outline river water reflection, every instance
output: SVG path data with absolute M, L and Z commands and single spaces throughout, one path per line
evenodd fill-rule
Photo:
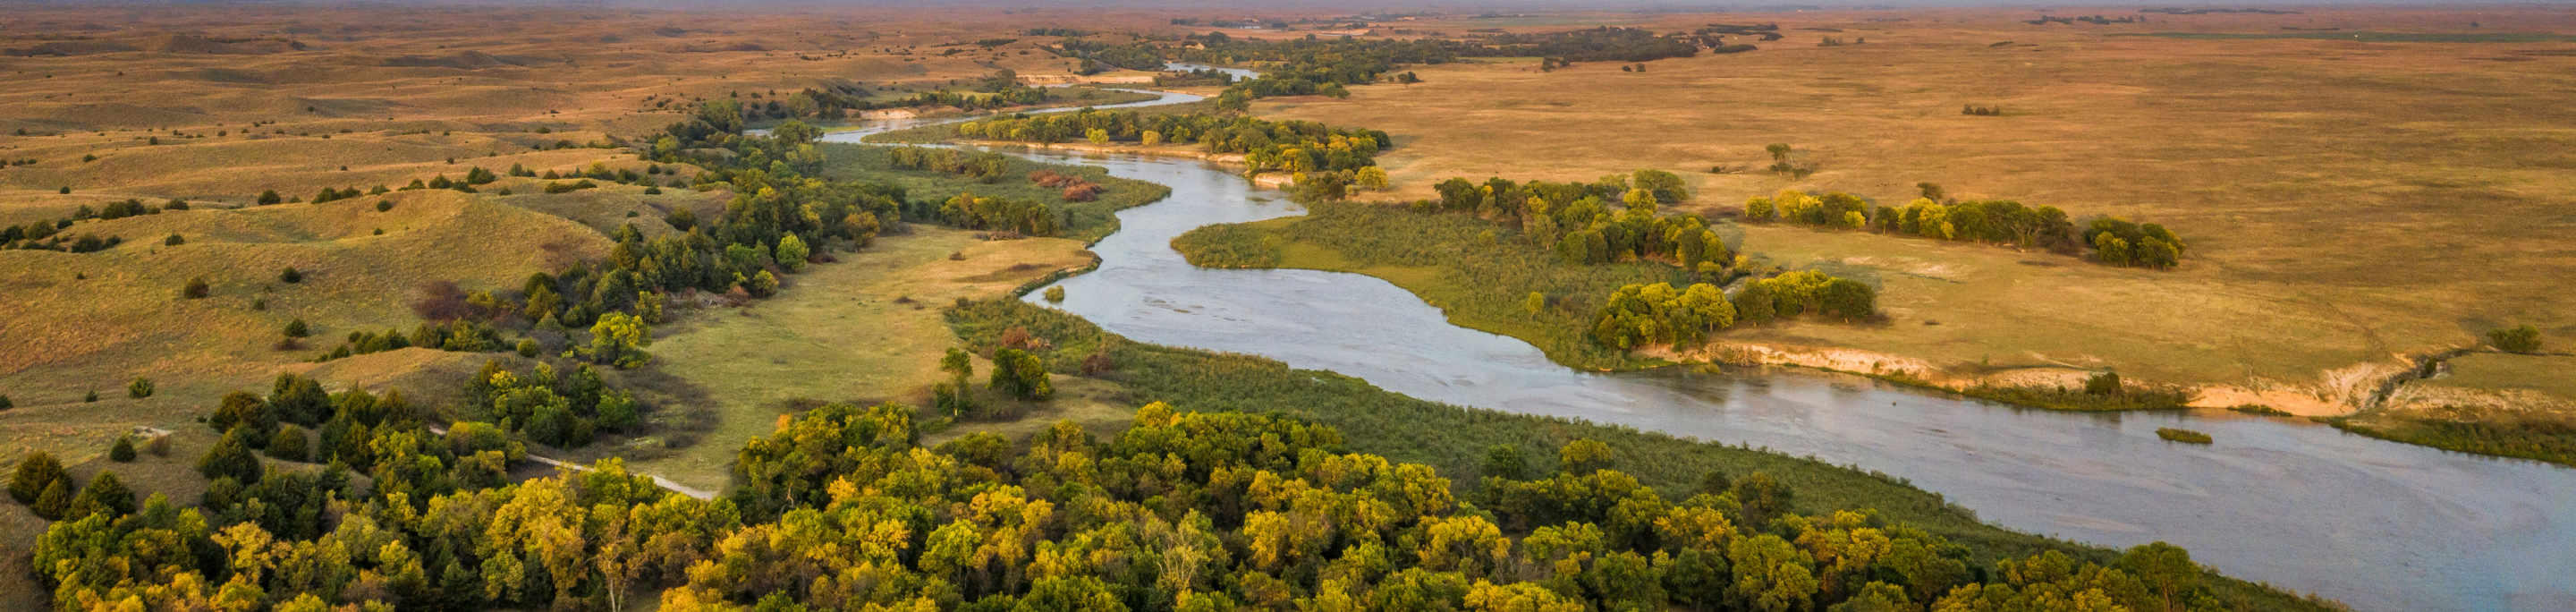
M 1012 150 L 1042 161 L 1096 165 L 1117 176 L 1169 185 L 1170 199 L 1119 213 L 1123 228 L 1091 248 L 1103 257 L 1099 271 L 1062 280 L 1068 298 L 1057 306 L 1137 341 L 1263 355 L 1300 367 L 1336 371 L 1414 397 L 1485 409 L 1583 418 L 1730 444 L 1740 443 L 1896 475 L 1977 511 L 1983 519 L 2006 527 L 2116 547 L 2168 540 L 2232 576 L 2323 594 L 2363 610 L 2457 612 L 2576 610 L 2576 470 L 2378 441 L 2296 421 L 2217 414 L 2080 414 L 2024 409 L 1920 393 L 1861 378 L 1791 370 L 1741 369 L 1702 375 L 1674 369 L 1608 375 L 1579 372 L 1554 364 L 1526 342 L 1449 325 L 1440 312 L 1397 286 L 1363 275 L 1297 270 L 1213 270 L 1189 266 L 1167 243 L 1194 226 L 1300 215 L 1304 211 L 1222 168 L 1196 161 Z M 2209 447 L 2163 442 L 2154 429 L 2182 422 L 2217 439 Z M 852 143 L 865 131 L 827 138 Z

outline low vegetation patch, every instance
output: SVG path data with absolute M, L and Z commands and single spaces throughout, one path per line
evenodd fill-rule
M 2195 444 L 2210 444 L 2214 441 L 2209 435 L 2197 431 L 2175 428 L 2158 428 L 2157 435 L 2162 439 L 2168 441 Z

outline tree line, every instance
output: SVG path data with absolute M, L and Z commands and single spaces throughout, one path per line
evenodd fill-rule
M 1392 145 L 1392 137 L 1381 131 L 1365 129 L 1337 129 L 1321 123 L 1302 121 L 1276 121 L 1201 113 L 1145 115 L 1134 111 L 1108 111 L 1085 109 L 1077 112 L 1010 116 L 960 123 L 957 132 L 964 137 L 992 140 L 1053 143 L 1098 135 L 1094 142 L 1133 142 L 1143 144 L 1197 144 L 1210 153 L 1235 153 L 1244 154 L 1251 171 L 1315 172 L 1351 170 L 1374 165 L 1374 156 Z
M 2011 200 L 1958 200 L 1945 197 L 1940 185 L 1921 183 L 1922 196 L 1901 207 L 1877 205 L 1851 193 L 1833 192 L 1815 195 L 1792 189 L 1747 200 L 1742 217 L 1749 222 L 1785 221 L 1805 225 L 1950 240 L 2004 244 L 2069 253 L 2092 248 L 2095 260 L 2108 265 L 2168 268 L 2178 264 L 2184 248 L 2183 241 L 2159 224 L 2138 224 L 2116 217 L 2091 218 L 2080 233 L 2064 211 L 2052 206 L 2029 207 Z
M 812 410 L 743 445 L 730 493 L 710 502 L 666 492 L 609 458 L 592 470 L 506 483 L 487 471 L 519 450 L 487 427 L 461 425 L 442 437 L 386 414 L 369 456 L 337 456 L 326 470 L 266 466 L 249 485 L 222 471 L 201 508 L 181 508 L 159 494 L 139 505 L 114 481 L 85 487 L 95 501 L 49 526 L 34 555 L 59 610 L 129 605 L 151 609 L 493 609 L 624 610 L 632 593 L 657 591 L 662 610 L 1153 610 L 1314 609 L 1545 611 L 1636 609 L 1792 610 L 2220 609 L 2185 550 L 2157 542 L 2097 564 L 2052 551 L 1984 565 L 1948 539 L 1862 509 L 1807 516 L 1788 511 L 1796 490 L 1762 472 L 1708 475 L 1696 489 L 1662 492 L 1617 469 L 1620 459 L 1605 443 L 1580 439 L 1558 450 L 1553 473 L 1538 473 L 1510 446 L 1486 456 L 1481 490 L 1462 493 L 1428 467 L 1346 450 L 1339 430 L 1275 414 L 1181 412 L 1161 403 L 1144 406 L 1125 430 L 1104 439 L 1066 421 L 1017 442 L 987 432 L 925 446 L 908 407 L 837 405 Z M 230 439 L 216 453 L 240 454 Z

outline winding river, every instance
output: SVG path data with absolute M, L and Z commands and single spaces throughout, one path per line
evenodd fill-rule
M 2456 612 L 2576 610 L 2576 471 L 2525 461 L 2487 458 L 2348 435 L 2324 426 L 2221 412 L 2086 414 L 2025 409 L 1922 393 L 1863 378 L 1787 369 L 1737 369 L 1715 374 L 1684 373 L 1679 368 L 1606 375 L 1565 369 L 1520 340 L 1449 325 L 1440 311 L 1393 284 L 1362 275 L 1300 270 L 1220 270 L 1192 267 L 1167 243 L 1193 227 L 1303 214 L 1302 209 L 1222 168 L 1196 160 L 1006 150 L 1041 161 L 1102 166 L 1113 175 L 1168 185 L 1171 198 L 1118 213 L 1123 228 L 1091 248 L 1103 258 L 1098 271 L 1060 281 L 1068 297 L 1059 307 L 1137 341 L 1263 355 L 1300 367 L 1340 372 L 1413 397 L 1499 411 L 1577 417 L 1820 459 L 1896 475 L 1975 510 L 1993 524 L 2116 548 L 2162 540 L 2190 548 L 2195 559 L 2234 576 L 2341 600 L 2360 610 Z M 2215 437 L 2209 446 L 2164 443 L 2153 430 L 2178 423 Z M 911 125 L 876 125 L 826 138 L 855 143 L 862 135 Z

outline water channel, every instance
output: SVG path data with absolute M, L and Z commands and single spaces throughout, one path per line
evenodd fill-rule
M 1499 411 L 1578 417 L 1730 444 L 1739 443 L 1900 476 L 1972 509 L 1993 524 L 2116 548 L 2167 540 L 2229 575 L 2334 598 L 2366 611 L 2482 612 L 2576 610 L 2576 470 L 2374 440 L 2307 423 L 2226 413 L 2082 414 L 2026 409 L 1922 393 L 1861 378 L 1787 369 L 1749 369 L 1710 374 L 1665 370 L 1605 375 L 1565 369 L 1519 340 L 1449 325 L 1440 311 L 1392 284 L 1362 275 L 1299 270 L 1220 270 L 1192 267 L 1167 243 L 1193 227 L 1303 214 L 1303 210 L 1224 168 L 1193 160 L 1004 149 L 1040 161 L 1100 166 L 1117 176 L 1168 185 L 1174 192 L 1165 201 L 1121 212 L 1122 229 L 1091 248 L 1103 258 L 1099 271 L 1063 280 L 1068 297 L 1059 307 L 1137 341 L 1263 355 L 1300 367 L 1340 372 L 1413 397 Z M 2207 446 L 2163 442 L 2153 430 L 2178 424 L 2215 437 Z M 826 138 L 841 142 L 908 125 L 874 126 Z

